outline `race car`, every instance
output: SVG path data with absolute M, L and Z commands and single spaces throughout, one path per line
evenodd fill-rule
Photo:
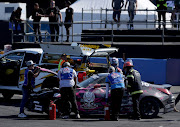
M 82 114 L 103 114 L 104 112 L 104 107 L 106 103 L 105 100 L 106 88 L 105 83 L 105 79 L 108 75 L 108 73 L 102 73 L 100 74 L 95 74 L 86 80 L 78 84 L 78 87 L 76 93 L 76 97 L 79 110 Z M 142 117 L 147 118 L 152 118 L 157 116 L 160 111 L 160 109 L 164 109 L 163 113 L 171 112 L 174 108 L 174 97 L 170 91 L 169 92 L 171 85 L 156 85 L 152 84 L 142 81 L 143 94 L 140 97 L 140 110 Z M 124 96 L 123 98 L 121 110 L 121 114 L 132 114 L 133 110 L 132 105 L 132 101 L 131 97 L 127 92 L 127 90 L 125 90 Z M 109 95 L 110 99 L 111 95 Z

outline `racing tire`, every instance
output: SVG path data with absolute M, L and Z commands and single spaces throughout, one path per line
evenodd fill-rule
M 157 100 L 152 98 L 147 98 L 143 99 L 140 103 L 140 107 L 141 117 L 144 118 L 153 118 L 157 117 L 158 114 L 160 109 L 160 106 Z
M 14 93 L 6 92 L 7 93 L 2 93 L 4 100 L 9 100 L 13 97 Z

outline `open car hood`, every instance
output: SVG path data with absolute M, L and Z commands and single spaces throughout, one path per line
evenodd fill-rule
M 78 56 L 91 56 L 102 57 L 107 56 L 119 50 L 116 48 L 104 48 L 94 49 L 86 47 L 84 47 L 81 45 L 73 46 L 67 45 L 51 44 L 40 44 L 41 48 L 43 49 L 44 53 L 53 54 L 61 54 L 66 53 L 67 55 Z

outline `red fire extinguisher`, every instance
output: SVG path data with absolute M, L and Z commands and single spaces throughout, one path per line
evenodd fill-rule
M 110 121 L 110 112 L 108 102 L 106 105 L 105 103 L 104 110 L 104 114 L 105 112 L 104 116 L 104 120 L 108 121 L 109 119 Z
M 51 101 L 49 107 L 49 119 L 52 120 L 56 120 L 56 103 L 55 105 L 53 101 Z

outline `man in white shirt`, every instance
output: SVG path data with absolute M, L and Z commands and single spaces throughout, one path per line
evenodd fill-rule
M 74 88 L 72 87 L 76 87 L 77 81 L 77 75 L 75 70 L 71 68 L 70 69 L 70 64 L 69 62 L 65 62 L 63 65 L 64 67 L 60 69 L 60 71 L 58 73 L 59 82 L 60 86 L 58 87 L 60 87 L 60 91 L 63 104 L 64 104 L 63 109 L 64 109 L 63 113 L 63 117 L 61 118 L 65 119 L 69 118 L 69 114 L 70 115 L 68 110 L 66 104 L 68 104 L 68 102 L 70 102 L 72 106 L 72 111 L 76 114 L 76 118 L 80 118 L 79 112 L 77 106 L 76 98 Z

